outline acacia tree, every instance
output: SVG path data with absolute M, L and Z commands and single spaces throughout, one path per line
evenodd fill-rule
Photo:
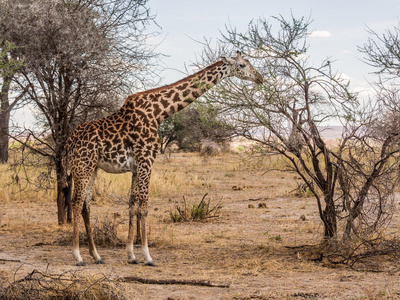
M 339 217 L 347 222 L 343 238 L 348 238 L 350 233 L 360 233 L 359 227 L 372 222 L 358 222 L 365 216 L 371 216 L 375 223 L 389 216 L 391 211 L 382 208 L 390 201 L 394 186 L 389 184 L 382 186 L 388 179 L 398 183 L 397 160 L 393 160 L 393 164 L 388 167 L 387 163 L 398 152 L 391 147 L 397 138 L 396 133 L 377 138 L 372 125 L 378 119 L 372 106 L 360 106 L 357 95 L 349 91 L 349 82 L 343 79 L 340 74 L 332 71 L 332 63 L 329 58 L 318 64 L 309 62 L 308 41 L 310 20 L 292 18 L 288 21 L 280 17 L 272 19 L 278 24 L 279 29 L 272 28 L 272 24 L 263 18 L 250 23 L 247 32 L 242 33 L 231 27 L 227 27 L 221 42 L 225 45 L 230 45 L 256 60 L 253 62 L 265 77 L 265 83 L 261 86 L 248 85 L 234 80 L 228 80 L 207 95 L 207 101 L 219 108 L 221 118 L 240 135 L 257 142 L 263 153 L 275 153 L 284 157 L 286 162 L 286 170 L 296 172 L 311 191 L 316 200 L 320 218 L 324 226 L 324 239 L 337 238 Z M 340 122 L 345 129 L 341 139 L 335 147 L 329 147 L 321 134 L 330 122 Z M 201 63 L 215 56 L 215 52 L 207 43 Z M 371 215 L 370 210 L 381 207 L 381 212 Z M 370 143 L 375 143 L 373 148 Z
M 19 1 L 1 0 L 0 5 L 0 35 L 18 46 L 13 52 L 14 57 L 24 58 L 24 65 L 20 70 L 23 78 L 18 81 L 21 86 L 29 85 L 28 96 L 35 106 L 42 130 L 30 131 L 30 137 L 35 139 L 35 143 L 19 141 L 36 152 L 49 158 L 56 170 L 58 217 L 59 224 L 65 223 L 65 196 L 63 192 L 67 184 L 67 168 L 65 160 L 65 144 L 72 129 L 79 123 L 109 113 L 120 101 L 120 95 L 126 94 L 145 82 L 146 76 L 151 70 L 152 59 L 156 57 L 152 49 L 146 45 L 145 27 L 155 19 L 146 6 L 147 0 L 104 1 L 90 0 L 78 1 L 74 0 L 28 1 Z

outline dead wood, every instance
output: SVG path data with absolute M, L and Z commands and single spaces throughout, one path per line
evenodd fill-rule
M 257 201 L 264 200 L 268 200 L 268 198 L 266 197 L 262 197 L 258 198 L 249 198 L 248 201 Z
M 19 262 L 19 263 L 22 261 L 15 259 L 0 259 L 0 262 Z
M 125 277 L 121 277 L 116 279 L 116 281 L 123 282 L 137 282 L 145 284 L 165 284 L 165 285 L 169 284 L 190 285 L 201 286 L 216 287 L 225 288 L 229 288 L 230 284 L 224 283 L 213 283 L 207 280 L 190 280 L 168 279 L 152 279 L 135 276 L 127 276 Z

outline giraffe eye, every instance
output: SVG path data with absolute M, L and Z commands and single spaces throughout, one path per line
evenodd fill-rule
M 241 68 L 244 68 L 245 66 L 245 64 L 239 64 L 240 69 Z

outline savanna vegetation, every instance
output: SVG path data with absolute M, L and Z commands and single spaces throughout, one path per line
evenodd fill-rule
M 365 62 L 376 69 L 376 81 L 368 100 L 351 90 L 349 81 L 341 76 L 331 59 L 310 63 L 308 38 L 312 21 L 305 18 L 262 18 L 251 21 L 245 33 L 227 25 L 215 48 L 207 41 L 196 65 L 203 66 L 239 49 L 266 78 L 261 86 L 231 78 L 214 88 L 196 103 L 166 120 L 159 128 L 161 151 L 156 161 L 150 184 L 150 244 L 158 265 L 157 270 L 125 263 L 124 243 L 127 237 L 128 207 L 131 174 L 98 173 L 93 196 L 94 236 L 106 265 L 90 264 L 81 270 L 72 266 L 70 194 L 66 193 L 71 184 L 65 159 L 65 143 L 72 129 L 79 123 L 107 115 L 118 107 L 107 100 L 111 97 L 119 104 L 125 95 L 150 84 L 150 78 L 156 79 L 159 54 L 145 42 L 153 33 L 146 32 L 148 25 L 155 21 L 146 1 L 0 1 L 0 73 L 1 77 L 0 170 L 0 299 L 141 299 L 145 298 L 196 299 L 392 299 L 400 297 L 399 285 L 399 182 L 400 178 L 398 77 L 399 51 L 398 26 L 381 36 L 369 29 L 370 39 L 358 48 Z M 29 104 L 37 110 L 37 129 L 9 128 L 10 111 Z M 324 134 L 332 122 L 342 128 L 335 139 L 325 139 Z M 81 235 L 81 244 L 87 245 L 86 237 Z M 89 255 L 83 246 L 83 256 Z M 127 48 L 128 42 L 137 46 Z

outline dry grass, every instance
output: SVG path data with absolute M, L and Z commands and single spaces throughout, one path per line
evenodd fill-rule
M 4 284 L 0 285 L 0 299 L 14 300 L 33 299 L 37 300 L 46 299 L 70 299 L 111 300 L 119 300 L 126 299 L 123 295 L 121 286 L 116 283 L 111 281 L 104 275 L 90 276 L 82 276 L 79 271 L 71 271 L 60 274 L 49 274 L 36 270 L 34 270 L 22 278 L 16 279 L 12 282 L 8 284 Z
M 131 179 L 129 174 L 115 175 L 99 172 L 96 184 L 96 197 L 91 209 L 93 224 L 99 229 L 96 233 L 99 253 L 105 261 L 106 265 L 94 265 L 85 243 L 81 247 L 81 253 L 87 264 L 80 274 L 88 282 L 95 282 L 100 274 L 119 277 L 132 275 L 156 279 L 189 279 L 208 280 L 230 284 L 229 288 L 192 287 L 172 285 L 168 286 L 128 283 L 121 283 L 121 289 L 128 299 L 346 299 L 398 299 L 400 295 L 398 271 L 373 273 L 355 271 L 344 265 L 332 265 L 326 260 L 319 261 L 314 247 L 301 251 L 295 247 L 319 244 L 323 229 L 318 216 L 315 200 L 306 194 L 293 195 L 292 191 L 298 187 L 299 178 L 295 174 L 277 171 L 265 172 L 271 161 L 250 162 L 241 154 L 221 154 L 205 158 L 195 154 L 176 153 L 170 157 L 160 155 L 155 163 L 150 188 L 149 218 L 151 253 L 158 267 L 149 268 L 142 265 L 134 266 L 126 264 L 126 251 L 117 244 L 126 240 L 128 225 L 128 201 Z M 74 265 L 69 239 L 72 229 L 70 225 L 58 226 L 53 194 L 41 192 L 42 199 L 29 197 L 23 199 L 8 195 L 9 190 L 0 189 L 0 276 L 3 280 L 3 289 L 12 283 L 30 274 L 34 269 L 41 270 L 43 274 L 64 274 L 77 269 Z M 169 218 L 170 208 L 184 196 L 187 200 L 200 199 L 207 193 L 211 199 L 221 199 L 222 209 L 219 217 L 206 222 L 172 223 Z M 400 223 L 398 212 L 389 230 L 396 231 Z M 393 261 L 393 270 L 399 269 L 399 262 Z M 11 175 L 2 171 L 1 181 Z M 139 261 L 143 260 L 140 251 L 136 251 Z M 86 285 L 81 283 L 77 290 L 82 291 Z M 60 237 L 64 237 L 65 242 L 60 244 Z M 83 238 L 84 228 L 82 224 L 81 229 Z

